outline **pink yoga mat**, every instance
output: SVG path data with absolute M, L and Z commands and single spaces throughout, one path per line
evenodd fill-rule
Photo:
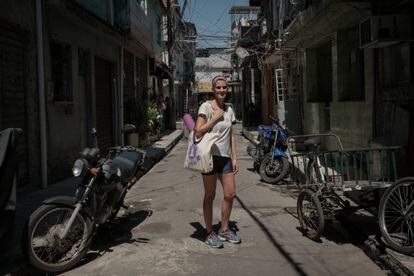
M 194 129 L 195 123 L 191 115 L 189 114 L 185 114 L 182 119 L 184 123 L 187 128 L 188 131 L 190 132 Z

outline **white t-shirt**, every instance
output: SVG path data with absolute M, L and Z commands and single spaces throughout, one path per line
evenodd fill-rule
M 219 156 L 227 157 L 231 157 L 231 134 L 232 124 L 236 123 L 236 120 L 234 112 L 231 106 L 226 104 L 225 109 L 224 115 L 217 121 L 211 130 L 211 132 L 220 134 L 219 138 L 212 148 L 212 155 Z M 203 114 L 206 116 L 207 120 L 211 119 L 213 115 L 213 109 L 209 101 L 202 103 L 199 109 L 198 115 Z

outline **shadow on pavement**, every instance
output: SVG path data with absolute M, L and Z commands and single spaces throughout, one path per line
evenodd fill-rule
M 387 245 L 383 242 L 377 220 L 377 211 L 375 207 L 378 203 L 379 196 L 378 191 L 359 191 L 351 193 L 347 193 L 348 198 L 350 198 L 355 202 L 364 203 L 364 208 L 361 206 L 353 206 L 349 208 L 341 209 L 334 212 L 333 216 L 326 218 L 325 229 L 322 235 L 324 239 L 335 242 L 337 244 L 351 244 L 362 249 L 367 256 L 380 266 L 389 269 L 388 265 L 383 263 L 380 258 L 386 253 Z M 300 186 L 294 185 L 286 185 L 288 186 L 271 187 L 271 189 L 276 191 L 285 196 L 289 197 L 296 198 L 300 190 Z M 286 213 L 297 219 L 297 207 L 284 207 Z M 303 231 L 298 224 L 297 230 L 303 234 Z
M 273 245 L 289 263 L 296 272 L 300 275 L 307 275 L 303 269 L 300 266 L 291 256 L 288 252 L 284 250 L 283 246 L 278 243 L 271 233 L 267 228 L 249 209 L 240 198 L 240 197 L 236 196 L 236 199 L 240 205 L 249 215 L 258 225 L 265 234 L 269 240 Z
M 102 256 L 107 252 L 112 252 L 113 250 L 111 248 L 121 244 L 127 243 L 131 244 L 148 243 L 150 239 L 142 238 L 133 238 L 132 231 L 135 227 L 142 223 L 145 219 L 152 215 L 152 210 L 141 210 L 134 212 L 128 213 L 124 216 L 118 217 L 114 223 L 105 225 L 98 230 L 90 248 L 84 259 L 80 262 L 78 266 L 84 265 Z

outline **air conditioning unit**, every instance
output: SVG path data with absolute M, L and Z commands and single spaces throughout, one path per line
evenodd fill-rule
M 380 48 L 389 46 L 397 43 L 403 41 L 408 41 L 413 40 L 414 36 L 413 31 L 413 19 L 411 15 L 379 15 L 375 16 L 370 16 L 365 20 L 360 23 L 360 44 L 361 48 Z

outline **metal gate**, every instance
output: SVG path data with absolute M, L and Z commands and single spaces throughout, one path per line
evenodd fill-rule
M 28 136 L 25 85 L 25 33 L 15 28 L 11 28 L 3 24 L 0 28 L 0 129 L 10 128 L 8 127 L 20 128 L 24 131 L 22 135 L 19 139 L 17 150 L 18 158 L 18 186 L 20 187 L 28 184 L 29 180 L 28 165 Z

